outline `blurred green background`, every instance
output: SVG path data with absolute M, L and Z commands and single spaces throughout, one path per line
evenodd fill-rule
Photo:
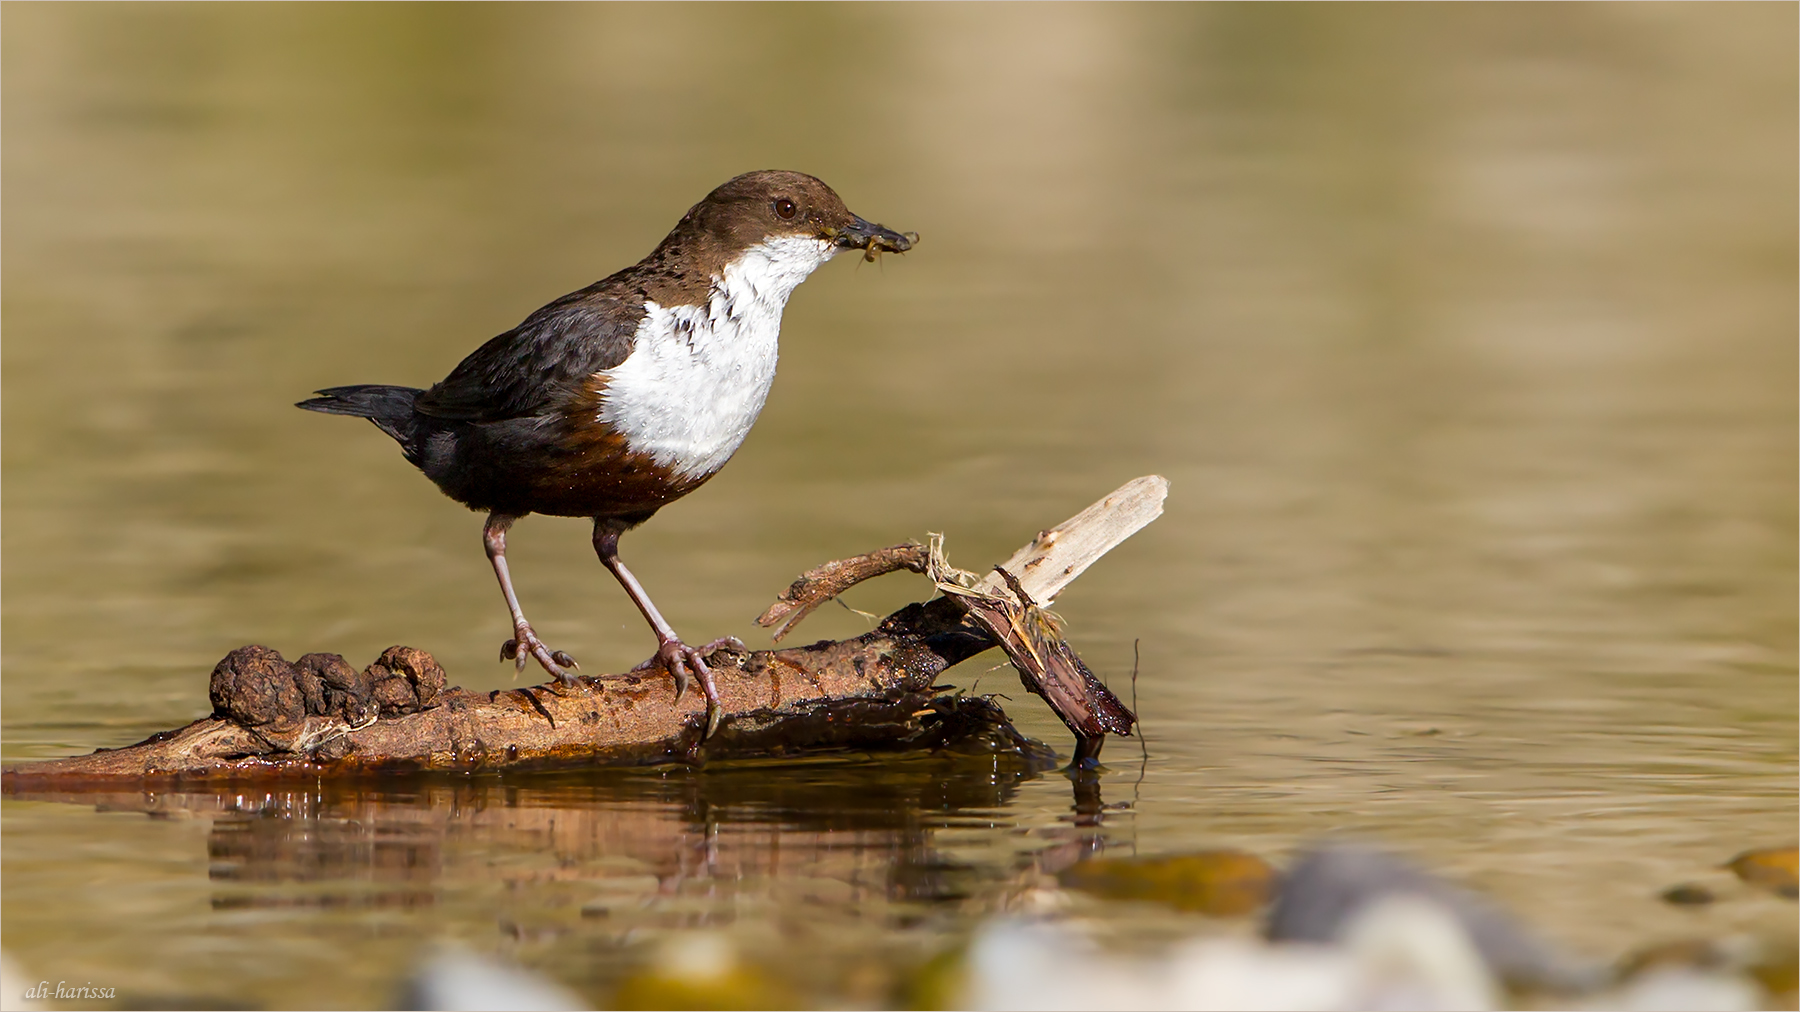
M 978 570 L 1130 477 L 1155 471 L 1174 483 L 1166 516 L 1086 574 L 1058 604 L 1083 655 L 1119 687 L 1141 640 L 1139 702 L 1153 758 L 1109 840 L 1149 852 L 1234 844 L 1277 858 L 1316 835 L 1350 830 L 1390 841 L 1492 891 L 1563 940 L 1601 956 L 1692 927 L 1651 898 L 1669 877 L 1793 835 L 1796 812 L 1796 14 L 1793 5 L 10 5 L 0 6 L 3 134 L 3 743 L 9 762 L 120 745 L 204 714 L 211 663 L 246 641 L 367 661 L 393 642 L 428 648 L 469 688 L 513 685 L 495 651 L 510 631 L 470 513 L 441 496 L 372 427 L 292 409 L 313 388 L 361 381 L 426 385 L 540 304 L 637 260 L 712 186 L 748 168 L 787 167 L 820 175 L 862 216 L 924 235 L 910 255 L 823 268 L 789 303 L 779 380 L 752 438 L 720 477 L 625 540 L 625 555 L 683 635 L 767 641 L 749 621 L 798 572 L 824 560 L 943 530 L 953 562 Z M 222 911 L 214 851 L 228 817 L 166 822 L 38 802 L 6 802 L 4 946 L 34 974 L 121 982 L 135 993 L 289 1006 L 379 1003 L 420 941 L 447 933 L 548 969 L 600 1002 L 654 931 L 635 921 L 570 920 L 568 887 L 526 874 L 497 916 L 492 861 L 434 858 L 425 913 L 297 901 L 250 923 Z M 949 854 L 986 884 L 931 898 L 928 926 L 865 920 L 841 944 L 930 946 L 1016 894 L 1034 841 L 1066 830 L 1068 784 L 1046 777 L 956 803 L 979 825 L 852 826 L 855 870 L 818 879 L 899 875 L 892 852 Z M 510 552 L 524 607 L 543 637 L 597 672 L 636 664 L 654 641 L 589 549 L 585 522 L 533 517 L 516 528 Z M 762 862 L 790 823 L 750 805 L 736 900 L 685 900 L 701 923 L 786 923 L 786 872 Z M 535 804 L 606 826 L 614 805 L 657 814 L 673 842 L 710 832 L 693 804 L 648 787 L 620 795 L 546 792 Z M 986 656 L 955 673 L 1061 748 L 1063 729 Z M 896 575 L 846 598 L 878 614 L 927 592 L 923 581 Z M 851 783 L 795 804 L 824 823 L 885 773 Z M 1791 907 L 1716 912 L 1708 928 L 1791 926 Z M 346 815 L 317 798 L 277 805 L 305 833 Z M 865 620 L 835 608 L 811 619 L 800 637 L 860 633 Z M 539 856 L 543 841 L 469 831 L 477 850 Z M 1114 743 L 1108 801 L 1128 800 L 1128 744 Z M 568 955 L 603 939 L 620 955 L 570 975 Z M 598 836 L 578 842 L 559 867 L 618 858 Z M 382 819 L 435 810 L 426 794 L 375 804 Z M 853 986 L 811 982 L 804 1001 L 858 1001 Z M 824 924 L 855 917 L 859 902 L 827 889 Z M 520 936 L 518 908 L 565 928 Z M 356 945 L 312 940 L 324 917 Z

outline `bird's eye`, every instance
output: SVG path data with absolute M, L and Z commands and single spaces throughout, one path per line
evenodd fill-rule
M 791 219 L 795 216 L 797 208 L 794 202 L 786 197 L 776 199 L 773 203 L 773 208 L 778 217 L 785 220 Z

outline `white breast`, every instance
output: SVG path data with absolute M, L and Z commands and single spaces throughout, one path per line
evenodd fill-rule
M 706 304 L 666 307 L 648 301 L 633 352 L 623 363 L 601 375 L 607 380 L 598 419 L 625 437 L 628 447 L 683 477 L 703 477 L 720 469 L 743 442 L 763 406 L 775 375 L 781 314 L 793 289 L 838 250 L 827 241 L 800 237 L 772 238 L 746 252 L 715 278 Z

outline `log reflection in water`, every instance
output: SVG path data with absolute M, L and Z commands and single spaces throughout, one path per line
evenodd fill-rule
M 891 1005 L 915 973 L 974 925 L 995 914 L 1033 910 L 1058 899 L 1056 873 L 1100 853 L 1122 828 L 1099 796 L 1100 772 L 1073 770 L 1075 798 L 1056 804 L 1063 787 L 1040 756 L 943 754 L 910 758 L 497 776 L 445 776 L 317 781 L 303 790 L 200 783 L 169 791 L 20 791 L 17 801 L 50 801 L 166 820 L 204 820 L 205 865 L 198 898 L 212 908 L 191 944 L 262 960 L 262 972 L 294 980 L 341 962 L 348 948 L 365 952 L 363 993 L 398 988 L 440 941 L 528 968 L 597 1002 L 610 1001 L 688 941 L 711 938 L 754 972 L 768 1004 L 871 1005 Z M 263 943 L 298 931 L 323 943 L 317 950 L 274 950 Z M 197 930 L 178 914 L 168 930 Z
M 710 899 L 781 892 L 785 881 L 808 880 L 827 905 L 960 899 L 1012 872 L 1010 868 L 979 869 L 948 859 L 933 846 L 936 830 L 973 820 L 995 822 L 1022 782 L 1039 773 L 1028 765 L 948 757 L 915 761 L 504 778 L 419 778 L 375 784 L 321 782 L 309 789 L 240 791 L 229 786 L 141 792 L 52 792 L 21 794 L 21 798 L 90 804 L 103 811 L 140 811 L 155 818 L 211 818 L 208 852 L 214 907 L 414 907 L 435 904 L 445 891 L 466 888 L 599 887 L 579 890 L 584 915 L 611 916 L 630 906 L 647 910 L 658 899 L 703 892 Z

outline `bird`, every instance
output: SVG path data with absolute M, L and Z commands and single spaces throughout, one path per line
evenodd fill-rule
M 817 268 L 845 250 L 860 250 L 866 260 L 911 249 L 919 235 L 897 232 L 853 214 L 834 190 L 816 177 L 795 171 L 761 170 L 736 176 L 711 191 L 639 262 L 535 310 L 517 326 L 488 340 L 429 389 L 371 383 L 327 388 L 295 406 L 311 411 L 365 418 L 398 442 L 403 455 L 451 499 L 486 515 L 482 542 L 509 611 L 513 632 L 499 653 L 522 673 L 530 657 L 567 687 L 579 684 L 575 659 L 541 641 L 521 609 L 504 555 L 507 531 L 528 514 L 592 518 L 594 551 L 644 616 L 657 639 L 657 651 L 640 669 L 661 665 L 673 679 L 677 699 L 697 680 L 707 701 L 705 737 L 717 731 L 720 699 L 706 657 L 731 637 L 696 648 L 683 643 L 619 555 L 619 537 L 715 476 L 742 444 L 764 405 L 774 379 L 782 313 L 793 290 Z

